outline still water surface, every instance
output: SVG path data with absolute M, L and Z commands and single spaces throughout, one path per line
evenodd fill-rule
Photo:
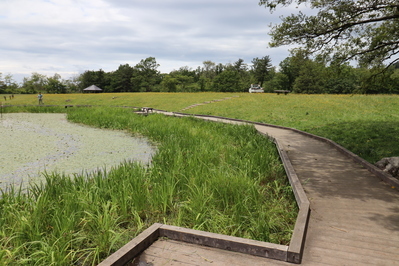
M 144 138 L 133 137 L 125 132 L 110 130 L 99 129 L 68 122 L 65 114 L 52 114 L 6 113 L 0 120 L 0 188 L 4 189 L 11 184 L 22 184 L 23 188 L 31 181 L 36 182 L 44 179 L 41 173 L 45 171 L 49 173 L 54 171 L 67 174 L 90 172 L 106 167 L 108 169 L 126 160 L 138 161 L 149 165 L 152 156 L 155 152 L 155 148 Z

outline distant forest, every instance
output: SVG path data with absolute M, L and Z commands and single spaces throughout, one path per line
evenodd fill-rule
M 88 70 L 74 78 L 64 79 L 58 74 L 50 77 L 37 73 L 33 73 L 20 84 L 16 83 L 11 75 L 3 76 L 0 72 L 0 93 L 17 94 L 31 94 L 40 92 L 51 93 L 77 93 L 82 92 L 84 88 L 94 85 L 98 86 L 105 92 L 247 92 L 251 84 L 259 84 L 263 87 L 265 92 L 272 92 L 276 90 L 289 90 L 295 93 L 316 94 L 394 94 L 399 93 L 399 64 L 388 66 L 382 64 L 375 66 L 353 66 L 348 63 L 341 64 L 327 63 L 321 58 L 311 59 L 303 53 L 297 51 L 279 63 L 277 67 L 272 65 L 270 57 L 254 58 L 249 65 L 240 58 L 235 63 L 223 64 L 204 60 L 203 65 L 195 69 L 185 66 L 167 73 L 161 73 L 158 69 L 159 65 L 153 56 L 142 60 L 134 66 L 127 64 L 121 65 L 114 71 L 106 72 L 101 69 L 97 70 Z

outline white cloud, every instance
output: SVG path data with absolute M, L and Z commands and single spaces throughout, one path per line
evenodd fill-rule
M 167 72 L 187 65 L 195 68 L 201 65 L 204 60 L 211 60 L 217 63 L 233 62 L 242 57 L 248 65 L 254 57 L 270 55 L 275 66 L 288 55 L 288 48 L 268 49 L 268 23 L 278 21 L 279 14 L 270 14 L 265 8 L 258 6 L 258 0 L 205 0 L 201 1 L 167 0 L 14 0 L 1 0 L 0 5 L 0 34 L 2 38 L 0 45 L 0 73 L 30 76 L 33 71 L 48 75 L 58 73 L 66 77 L 87 70 L 97 70 L 101 68 L 106 71 L 116 70 L 120 64 L 128 63 L 133 66 L 146 57 L 153 56 L 160 65 L 160 71 Z

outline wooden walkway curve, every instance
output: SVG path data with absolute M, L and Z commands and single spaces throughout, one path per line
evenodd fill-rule
M 310 202 L 311 213 L 302 261 L 302 265 L 399 265 L 399 191 L 384 183 L 362 166 L 353 162 L 328 144 L 301 134 L 289 130 L 257 125 L 257 130 L 279 140 L 283 145 L 300 180 Z
M 310 203 L 311 213 L 302 261 L 302 265 L 399 265 L 399 192 L 383 182 L 363 167 L 336 150 L 329 144 L 290 130 L 260 125 L 255 125 L 258 131 L 279 140 L 288 155 L 293 166 L 304 188 Z M 229 122 L 220 119 L 216 119 L 222 122 Z
M 254 126 L 261 133 L 277 139 L 289 158 L 310 202 L 310 216 L 302 260 L 302 265 L 399 265 L 399 192 L 390 185 L 383 182 L 360 164 L 355 163 L 328 143 L 313 138 L 288 129 L 280 128 L 258 124 Z M 193 256 L 186 255 L 192 261 L 191 265 L 294 265 L 290 263 L 226 251 L 220 251 L 209 248 L 190 247 L 192 252 L 201 259 L 194 261 Z M 142 254 L 142 260 L 152 264 L 141 265 L 187 265 L 187 263 L 171 258 L 173 251 L 180 249 L 181 243 L 175 243 L 171 241 L 156 242 Z M 204 116 L 197 116 L 203 119 L 228 123 L 246 123 L 227 119 Z M 161 112 L 167 115 L 184 116 L 185 114 Z

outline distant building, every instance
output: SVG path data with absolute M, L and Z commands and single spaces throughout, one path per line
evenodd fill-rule
M 97 93 L 102 92 L 102 89 L 94 85 L 92 85 L 88 87 L 83 90 L 83 92 L 93 93 Z

